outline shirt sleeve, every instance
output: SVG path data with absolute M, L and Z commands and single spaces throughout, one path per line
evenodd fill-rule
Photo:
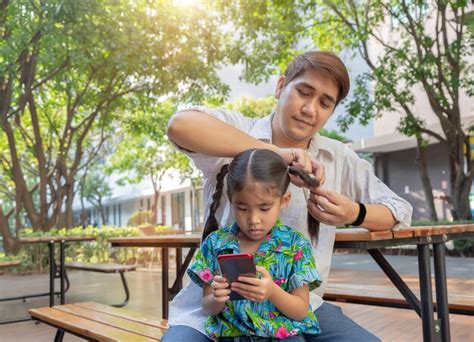
M 192 281 L 201 287 L 206 283 L 206 284 L 210 285 L 214 277 L 215 266 L 215 257 L 212 248 L 211 234 L 204 241 L 201 245 L 196 254 L 195 258 L 187 270 L 188 275 Z
M 240 113 L 228 110 L 222 109 L 210 108 L 202 106 L 195 106 L 197 107 L 192 107 L 181 110 L 174 114 L 175 115 L 183 111 L 189 111 L 189 110 L 202 112 L 207 114 L 247 133 L 249 133 L 254 124 L 255 119 L 246 117 Z M 202 171 L 204 175 L 212 175 L 218 172 L 218 170 L 223 164 L 228 162 L 231 159 L 209 156 L 184 149 L 174 144 L 178 149 L 192 159 L 198 169 Z
M 310 242 L 299 233 L 293 244 L 295 246 L 292 263 L 292 271 L 288 281 L 288 292 L 307 284 L 309 287 L 309 292 L 320 286 L 322 281 L 317 270 L 315 260 L 313 256 L 312 249 Z
M 395 230 L 401 227 L 410 227 L 413 208 L 410 203 L 396 194 L 374 174 L 371 164 L 367 161 L 357 156 L 355 152 L 347 148 L 343 166 L 342 180 L 346 180 L 343 184 L 343 194 L 355 200 L 363 203 L 376 204 L 381 204 L 387 207 L 392 213 L 398 223 L 392 228 Z

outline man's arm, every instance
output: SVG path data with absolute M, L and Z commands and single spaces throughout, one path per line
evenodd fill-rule
M 243 131 L 225 122 L 206 113 L 194 110 L 180 112 L 174 115 L 169 122 L 167 130 L 168 137 L 177 145 L 182 148 L 189 151 L 209 156 L 218 157 L 231 158 L 247 149 L 268 149 L 277 153 L 289 164 L 299 167 L 306 173 L 313 173 L 318 181 L 323 185 L 325 177 L 324 167 L 310 157 L 308 153 L 302 149 L 296 148 L 281 148 L 275 145 L 261 141 L 249 135 Z M 305 183 L 296 179 L 291 179 L 297 186 L 301 186 Z
M 244 150 L 254 148 L 258 149 L 263 148 L 272 150 L 278 152 L 279 149 L 273 145 L 254 138 L 242 131 L 212 116 L 202 112 L 190 110 L 177 113 L 173 116 L 168 125 L 167 132 L 168 136 L 174 143 L 180 147 L 190 151 L 206 155 L 231 158 Z
M 343 225 L 350 224 L 355 221 L 358 216 L 360 207 L 358 203 L 339 193 L 321 188 L 312 189 L 308 204 L 308 209 L 312 216 L 325 224 L 336 225 Z M 385 206 L 381 204 L 365 204 L 366 210 L 366 214 L 365 218 L 360 226 L 372 230 L 385 230 L 393 228 L 398 221 L 395 218 L 390 210 Z

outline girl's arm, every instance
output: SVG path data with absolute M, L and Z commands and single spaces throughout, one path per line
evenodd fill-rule
M 302 320 L 307 316 L 309 308 L 309 290 L 308 285 L 295 289 L 290 293 L 285 292 L 281 287 L 274 283 L 272 278 L 268 271 L 263 266 L 257 266 L 256 268 L 258 272 L 262 274 L 262 278 L 240 277 L 237 279 L 240 281 L 231 283 L 231 289 L 237 292 L 247 299 L 253 301 L 260 302 L 268 299 L 274 304 L 277 309 L 290 319 L 298 320 Z
M 286 316 L 294 320 L 302 320 L 308 315 L 309 307 L 309 288 L 307 284 L 303 286 L 295 289 L 290 292 L 292 293 L 285 292 L 282 288 L 275 284 L 273 284 L 274 288 L 271 295 L 268 299 L 273 303 L 278 310 Z
M 203 286 L 203 290 L 202 307 L 205 314 L 210 315 L 216 315 L 220 313 L 224 308 L 227 301 L 230 297 L 229 296 L 231 291 L 228 289 L 229 285 L 224 277 L 220 276 L 215 276 L 212 281 L 211 285 L 205 284 Z

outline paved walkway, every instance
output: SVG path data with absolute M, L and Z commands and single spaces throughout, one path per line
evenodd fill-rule
M 338 303 L 347 315 L 385 341 L 422 341 L 421 321 L 412 310 L 397 309 L 342 303 Z M 107 304 L 120 303 L 124 297 L 123 288 L 118 274 L 103 274 L 91 272 L 75 271 L 70 273 L 71 287 L 66 297 L 68 303 L 86 301 L 95 301 Z M 330 279 L 330 285 L 346 290 L 355 284 L 357 279 L 376 286 L 379 281 L 385 281 L 383 274 L 369 256 L 357 255 L 335 255 L 333 259 L 333 268 Z M 140 311 L 161 317 L 161 272 L 144 270 L 127 274 L 131 295 L 127 309 Z M 30 322 L 0 325 L 0 342 L 12 341 L 16 342 L 31 341 L 53 341 L 55 330 L 44 324 L 36 325 Z M 25 276 L 0 276 L 0 297 L 48 291 L 48 274 Z M 472 259 L 448 258 L 449 281 L 458 283 L 467 288 L 463 295 L 473 301 L 474 293 L 474 276 Z M 26 303 L 20 301 L 8 302 L 0 302 L 0 320 L 25 316 L 29 307 L 48 306 L 48 297 L 28 299 Z M 474 341 L 474 316 L 450 315 L 452 341 Z M 417 272 L 415 257 L 393 257 L 388 258 L 396 264 L 395 268 L 402 270 L 401 273 L 413 277 Z M 77 341 L 80 339 L 69 335 L 64 341 Z M 451 294 L 451 285 L 447 284 Z M 453 274 L 459 276 L 454 279 Z M 381 285 L 387 287 L 391 285 Z

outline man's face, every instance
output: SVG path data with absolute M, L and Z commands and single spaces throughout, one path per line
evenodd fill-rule
M 337 84 L 331 76 L 325 72 L 312 70 L 308 70 L 303 74 L 294 79 L 285 86 L 285 80 L 284 75 L 280 77 L 277 84 L 276 96 L 278 102 L 272 124 L 273 137 L 273 143 L 281 147 L 290 147 L 307 148 L 310 141 L 314 134 L 320 130 L 325 124 L 335 109 L 338 92 Z

